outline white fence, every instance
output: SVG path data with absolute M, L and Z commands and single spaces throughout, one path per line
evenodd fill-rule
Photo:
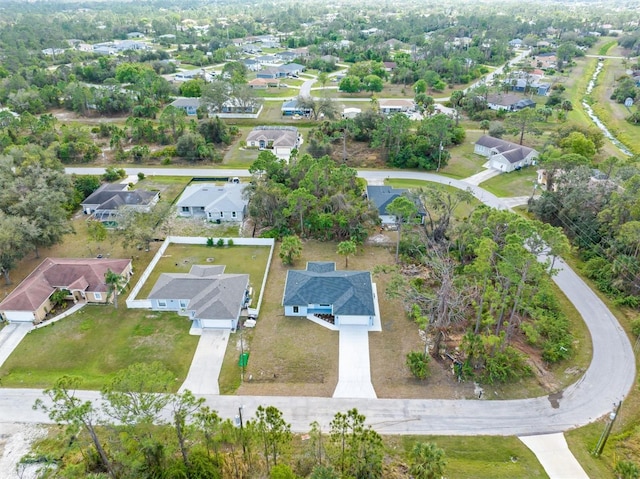
M 147 299 L 135 299 L 141 289 L 148 279 L 151 273 L 165 253 L 170 243 L 181 244 L 199 244 L 206 245 L 208 238 L 204 237 L 168 236 L 163 243 L 135 285 L 126 301 L 127 307 L 134 309 L 151 309 L 151 301 Z M 241 246 L 270 246 L 270 250 L 264 274 L 259 297 L 256 309 L 259 313 L 262 302 L 269 270 L 273 255 L 275 240 L 270 238 L 213 238 L 214 245 L 220 239 L 224 239 L 225 245 L 231 239 L 234 245 Z

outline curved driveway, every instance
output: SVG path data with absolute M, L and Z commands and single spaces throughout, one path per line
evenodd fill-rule
M 591 333 L 593 346 L 593 359 L 586 373 L 575 383 L 555 395 L 519 400 L 430 400 L 402 399 L 357 399 L 302 397 L 205 396 L 208 404 L 220 412 L 223 417 L 235 417 L 239 406 L 244 406 L 244 414 L 253 415 L 258 405 L 272 405 L 280 409 L 295 431 L 306 432 L 314 419 L 326 428 L 336 412 L 356 407 L 379 432 L 389 434 L 498 435 L 511 435 L 522 436 L 560 432 L 590 423 L 611 411 L 614 403 L 623 400 L 635 382 L 635 359 L 629 340 L 615 318 L 598 297 L 563 261 L 555 263 L 560 270 L 554 280 L 580 312 Z M 42 413 L 31 411 L 31 404 L 42 395 L 39 390 L 2 389 L 0 393 L 0 422 L 50 422 Z M 360 170 L 359 177 L 375 179 L 398 178 L 430 181 L 470 190 L 478 199 L 491 206 L 503 209 L 507 206 L 498 198 L 483 189 L 461 181 L 429 173 L 385 170 L 368 171 Z M 248 176 L 247 170 L 128 168 L 128 174 L 191 176 Z M 105 170 L 98 168 L 68 168 L 67 173 L 100 174 Z M 98 400 L 99 393 L 86 391 L 82 395 Z M 491 389 L 487 386 L 484 391 L 487 396 L 491 395 Z

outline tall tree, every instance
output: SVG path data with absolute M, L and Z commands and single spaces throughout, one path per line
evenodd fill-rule
M 118 307 L 118 298 L 119 294 L 123 292 L 129 280 L 122 275 L 115 273 L 109 268 L 105 274 L 105 282 L 107 286 L 107 303 L 112 296 L 115 309 L 119 308 Z
M 356 243 L 352 240 L 347 240 L 339 243 L 337 247 L 337 253 L 340 255 L 345 257 L 345 269 L 348 269 L 348 260 L 349 256 L 353 255 L 357 252 L 357 247 Z
M 397 230 L 397 241 L 395 258 L 396 264 L 399 260 L 399 249 L 403 224 L 411 222 L 415 217 L 417 213 L 417 208 L 414 202 L 405 196 L 399 196 L 388 204 L 386 209 L 388 213 L 394 216 Z
M 525 133 L 531 133 L 536 135 L 540 134 L 540 131 L 536 124 L 540 119 L 537 110 L 533 108 L 525 108 L 523 109 L 508 115 L 505 120 L 505 126 L 506 130 L 514 134 L 519 134 L 519 144 L 522 145 L 523 143 Z
M 302 242 L 298 236 L 285 236 L 282 240 L 280 251 L 279 255 L 284 265 L 291 265 L 301 256 L 302 252 Z

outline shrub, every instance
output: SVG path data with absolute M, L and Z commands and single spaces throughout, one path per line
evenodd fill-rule
M 232 245 L 233 247 L 234 243 L 233 239 L 229 238 L 231 239 L 228 239 L 227 244 L 227 246 L 231 247 Z
M 144 181 L 145 176 L 146 175 L 142 172 L 140 172 L 137 174 L 138 180 L 142 181 L 143 179 Z
M 224 245 L 224 239 L 220 238 L 219 238 L 217 242 L 217 246 L 219 247 L 223 247 Z
M 161 160 L 161 165 L 170 165 L 171 163 L 171 159 L 170 157 L 166 157 Z
M 206 241 L 206 246 L 209 247 L 213 247 L 215 246 L 214 239 L 210 237 L 208 237 Z
M 429 365 L 430 359 L 429 355 L 422 351 L 412 351 L 407 354 L 406 359 L 406 364 L 409 368 L 412 374 L 418 379 L 422 380 L 426 379 L 429 375 Z

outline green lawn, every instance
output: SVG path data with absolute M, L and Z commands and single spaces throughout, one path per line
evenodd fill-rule
M 161 273 L 188 273 L 192 265 L 196 264 L 213 265 L 225 265 L 225 273 L 245 273 L 250 275 L 249 281 L 254 290 L 253 301 L 254 307 L 259 296 L 269 254 L 270 248 L 266 246 L 208 247 L 204 245 L 194 245 L 170 244 L 165 253 L 156 266 L 138 295 L 139 299 L 147 297 Z
M 289 98 L 297 96 L 300 90 L 286 87 L 280 87 L 282 88 L 277 88 L 257 89 L 253 90 L 256 96 L 260 98 Z
M 527 196 L 531 194 L 537 178 L 537 174 L 535 168 L 531 167 L 527 167 L 520 170 L 507 173 L 503 173 L 488 180 L 480 184 L 481 187 L 499 197 Z
M 447 165 L 439 171 L 444 175 L 459 179 L 466 178 L 483 170 L 482 165 L 487 161 L 486 158 L 479 156 L 474 153 L 474 144 L 483 134 L 481 131 L 475 130 L 466 132 L 466 137 L 464 143 L 451 148 L 449 151 L 451 157 Z
M 133 189 L 159 190 L 162 201 L 171 203 L 175 201 L 184 190 L 191 180 L 187 177 L 155 176 L 148 176 L 134 185 Z
M 408 454 L 415 442 L 432 442 L 445 451 L 445 459 L 447 463 L 445 470 L 445 476 L 450 479 L 510 479 L 549 478 L 534 454 L 518 439 L 513 437 L 477 436 L 473 437 L 459 436 L 406 436 L 397 439 L 399 448 L 403 448 Z M 393 445 L 394 438 L 386 437 L 387 441 Z
M 82 389 L 100 389 L 109 382 L 114 373 L 136 362 L 160 361 L 176 375 L 175 391 L 185 379 L 198 342 L 198 337 L 189 335 L 190 321 L 173 313 L 161 313 L 144 310 L 127 309 L 121 297 L 121 306 L 116 310 L 113 306 L 88 305 L 69 317 L 28 334 L 0 369 L 0 378 L 4 387 L 38 388 L 51 387 L 61 375 L 76 375 L 83 378 Z

